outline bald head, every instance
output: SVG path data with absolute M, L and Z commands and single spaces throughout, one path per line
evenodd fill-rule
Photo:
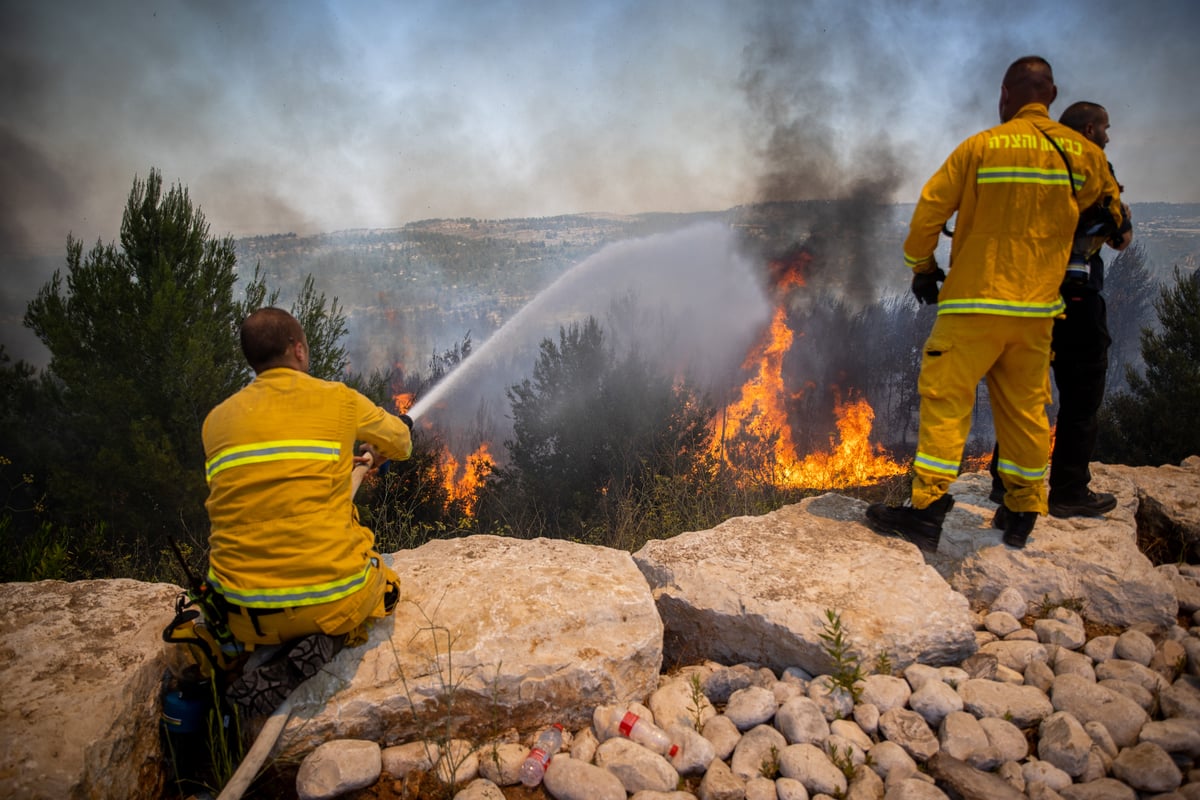
M 1000 120 L 1007 123 L 1023 106 L 1032 103 L 1040 103 L 1049 107 L 1057 95 L 1051 65 L 1041 56 L 1026 56 L 1012 63 L 1006 72 L 1003 80 L 999 105 Z
M 279 367 L 286 367 L 304 371 L 308 370 L 308 354 L 306 337 L 300 324 L 289 312 L 273 307 L 264 307 L 253 312 L 243 321 L 240 332 L 241 347 L 247 361 L 256 373 Z

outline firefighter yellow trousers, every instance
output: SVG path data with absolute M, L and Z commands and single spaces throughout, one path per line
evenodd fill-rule
M 385 608 L 385 596 L 392 587 L 398 593 L 400 581 L 395 572 L 382 561 L 378 554 L 372 553 L 373 563 L 366 586 L 347 597 L 326 603 L 278 609 L 257 609 L 234 606 L 229 613 L 229 624 L 234 637 L 246 645 L 248 650 L 253 650 L 255 646 L 278 644 L 318 633 L 334 636 L 346 635 L 348 647 L 366 641 L 366 624 L 368 620 L 383 617 L 392 611 L 392 607 Z
M 986 377 L 997 440 L 1003 460 L 997 465 L 1006 489 L 1006 504 L 1012 511 L 1048 511 L 1044 481 L 1049 451 L 1049 429 L 1045 406 L 1051 401 L 1049 371 L 1052 319 L 978 314 L 939 314 L 924 349 L 918 387 L 921 398 L 918 450 L 914 463 L 912 503 L 915 508 L 924 508 L 944 495 L 959 472 L 963 450 L 970 428 L 977 383 Z

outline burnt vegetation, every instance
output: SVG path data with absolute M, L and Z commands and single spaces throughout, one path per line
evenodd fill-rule
M 68 240 L 65 267 L 29 301 L 24 321 L 51 354 L 43 369 L 12 360 L 0 345 L 0 474 L 5 498 L 0 514 L 5 580 L 112 577 L 184 581 L 167 541 L 178 541 L 199 570 L 208 538 L 199 425 L 211 408 L 251 378 L 237 345 L 237 327 L 247 310 L 266 303 L 290 306 L 308 332 L 315 375 L 349 382 L 384 406 L 404 411 L 478 353 L 479 345 L 551 281 L 606 245 L 716 219 L 737 230 L 741 249 L 762 265 L 764 285 L 782 281 L 765 266 L 781 256 L 804 256 L 803 287 L 779 296 L 783 322 L 798 343 L 780 357 L 784 422 L 775 428 L 733 431 L 726 422 L 738 387 L 756 379 L 752 363 L 708 377 L 664 369 L 628 336 L 654 316 L 654 298 L 628 298 L 606 314 L 573 318 L 518 359 L 522 376 L 503 386 L 503 402 L 457 418 L 418 425 L 414 458 L 390 466 L 363 487 L 359 511 L 386 553 L 434 539 L 480 533 L 569 539 L 635 551 L 647 540 L 712 526 L 731 516 L 763 513 L 829 486 L 781 480 L 780 440 L 787 437 L 800 457 L 838 447 L 847 404 L 862 400 L 871 408 L 871 452 L 905 462 L 915 442 L 921 345 L 932 323 L 932 311 L 913 302 L 898 258 L 908 208 L 872 209 L 870 237 L 837 222 L 845 211 L 828 202 L 772 203 L 703 215 L 575 216 L 528 220 L 429 220 L 386 231 L 352 231 L 313 237 L 286 234 L 233 241 L 214 237 L 182 186 L 165 187 L 153 170 L 131 190 L 118 241 L 90 249 Z M 1185 254 L 1176 218 L 1166 245 L 1182 255 L 1165 281 L 1142 243 L 1111 260 L 1106 287 L 1114 341 L 1100 459 L 1131 464 L 1169 463 L 1200 450 L 1195 426 L 1179 423 L 1200 416 L 1200 304 L 1193 249 Z M 903 474 L 838 490 L 873 498 L 901 496 Z M 992 433 L 982 391 L 968 456 L 990 452 Z M 1191 213 L 1169 206 L 1160 215 Z

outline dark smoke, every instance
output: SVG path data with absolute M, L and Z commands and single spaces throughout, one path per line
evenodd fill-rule
M 874 300 L 878 264 L 870 246 L 890 212 L 896 191 L 906 176 L 885 128 L 860 143 L 842 127 L 857 120 L 865 125 L 888 114 L 877 106 L 899 95 L 899 87 L 886 83 L 897 75 L 870 47 L 846 53 L 846 36 L 816 36 L 803 10 L 787 3 L 767 8 L 745 53 L 745 63 L 740 83 L 759 127 L 756 133 L 762 165 L 756 198 L 761 204 L 819 200 L 790 233 L 813 255 L 809 281 L 817 290 L 833 286 L 858 305 Z M 833 24 L 840 28 L 852 28 L 866 21 L 849 8 Z M 871 114 L 860 114 L 869 100 Z

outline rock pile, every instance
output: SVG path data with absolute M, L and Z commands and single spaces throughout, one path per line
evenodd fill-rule
M 607 738 L 595 710 L 646 702 L 666 727 L 698 720 L 660 709 L 663 693 L 696 703 L 691 676 L 716 720 L 730 717 L 734 676 L 753 672 L 764 721 L 736 729 L 743 740 L 764 724 L 785 736 L 776 794 L 795 796 L 800 763 L 828 772 L 811 748 L 836 741 L 844 757 L 823 755 L 836 767 L 863 750 L 879 768 L 895 745 L 954 797 L 1003 797 L 994 786 L 973 794 L 948 787 L 977 772 L 1016 780 L 1013 766 L 979 770 L 1006 753 L 979 755 L 959 738 L 988 750 L 1003 721 L 1027 730 L 1037 746 L 1011 762 L 1037 794 L 1055 782 L 1026 777 L 1025 763 L 1049 764 L 1074 779 L 1061 793 L 1104 789 L 1097 764 L 1129 788 L 1131 773 L 1146 773 L 1144 738 L 1180 761 L 1180 796 L 1193 792 L 1187 747 L 1163 746 L 1163 732 L 1189 743 L 1194 738 L 1197 633 L 1177 625 L 1200 609 L 1200 580 L 1187 562 L 1200 551 L 1200 455 L 1177 466 L 1138 468 L 1092 464 L 1095 489 L 1115 493 L 1119 505 L 1102 519 L 1040 519 L 1025 549 L 1005 548 L 993 527 L 987 474 L 964 474 L 950 488 L 956 499 L 936 555 L 865 528 L 861 500 L 833 494 L 649 543 L 635 553 L 558 540 L 479 536 L 437 541 L 386 556 L 402 578 L 402 600 L 393 615 L 373 626 L 368 643 L 344 650 L 298 690 L 272 758 L 293 765 L 311 755 L 305 774 L 320 783 L 334 765 L 340 788 L 414 770 L 459 781 L 498 778 L 468 796 L 491 796 L 510 780 L 534 733 L 558 721 L 575 734 L 570 758 L 558 757 L 546 782 L 564 798 L 600 764 L 608 774 L 626 775 L 619 759 L 643 755 L 626 740 Z M 38 800 L 66 797 L 161 798 L 167 758 L 159 738 L 164 649 L 160 633 L 173 616 L 178 586 L 115 581 L 0 583 L 0 796 Z M 822 635 L 832 612 L 844 626 L 842 644 L 872 676 L 863 683 L 864 698 L 887 686 L 900 697 L 828 711 L 837 664 Z M 693 789 L 745 771 L 744 758 L 703 758 L 707 720 L 700 720 L 680 761 L 662 762 Z M 791 741 L 786 725 L 793 693 L 818 703 L 831 732 L 824 739 Z M 1095 635 L 1100 630 L 1123 636 L 1130 629 L 1150 637 L 1158 656 L 1131 655 Z M 1063 739 L 1087 762 L 1078 776 L 1040 752 L 1041 742 Z M 1157 567 L 1139 550 L 1138 538 L 1149 531 L 1169 546 Z M 893 796 L 919 797 L 935 790 L 918 777 Z M 1022 626 L 1016 597 L 1039 608 L 1036 621 Z M 753 798 L 763 783 L 741 779 Z
M 814 676 L 794 666 L 779 673 L 754 663 L 729 666 L 708 662 L 666 675 L 645 703 L 596 707 L 591 725 L 575 731 L 551 762 L 544 779 L 546 793 L 557 800 L 801 800 L 841 797 L 856 800 L 932 800 L 936 798 L 1024 798 L 1078 800 L 1196 800 L 1200 793 L 1200 618 L 1151 634 L 1138 627 L 1089 637 L 1080 613 L 1065 606 L 1030 609 L 1028 600 L 1009 588 L 977 617 L 978 651 L 957 665 L 936 667 L 914 663 L 895 676 L 848 657 L 832 675 Z M 514 785 L 528 746 L 508 738 L 473 748 L 465 742 L 407 744 L 383 749 L 361 741 L 328 742 L 309 755 L 299 771 L 296 791 L 304 799 L 331 798 L 376 782 L 384 770 L 396 780 L 417 769 L 465 784 L 454 800 L 501 800 L 503 787 Z M 681 748 L 673 758 L 663 756 L 620 736 L 615 723 L 627 709 L 658 723 Z M 1200 567 L 1180 568 L 1184 580 L 1200 582 Z M 871 675 L 848 681 L 855 667 Z

